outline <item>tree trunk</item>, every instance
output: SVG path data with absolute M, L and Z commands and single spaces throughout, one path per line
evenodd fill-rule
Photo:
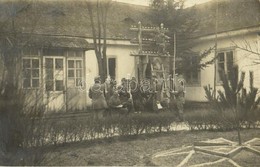
M 242 144 L 240 131 L 240 127 L 239 123 L 237 127 L 238 139 L 238 143 L 241 147 Z
M 101 78 L 102 82 L 104 77 L 103 63 L 103 58 L 102 60 L 101 56 L 97 56 L 98 70 L 99 70 L 98 73 Z
M 103 83 L 107 77 L 107 57 L 105 52 L 103 52 L 103 71 L 104 75 L 102 79 Z
M 87 7 L 90 18 L 92 30 L 93 40 L 94 47 L 97 60 L 98 64 L 99 75 L 100 75 L 102 82 L 104 82 L 107 76 L 107 60 L 106 49 L 107 45 L 106 40 L 106 30 L 107 14 L 109 6 L 111 2 L 112 1 L 106 1 L 108 2 L 97 0 L 96 1 L 95 3 L 94 3 L 90 1 L 87 2 Z M 96 7 L 96 17 L 94 17 L 93 10 L 94 7 Z M 96 18 L 96 25 L 94 19 L 94 18 Z M 103 38 L 103 42 L 102 40 Z

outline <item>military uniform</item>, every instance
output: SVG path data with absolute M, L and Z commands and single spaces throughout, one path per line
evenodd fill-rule
M 117 91 L 114 91 L 112 96 L 110 98 L 108 102 L 108 103 L 110 110 L 110 114 L 114 115 L 118 114 L 119 115 L 128 113 L 128 109 L 126 107 L 125 108 L 121 102 Z M 121 105 L 123 106 L 120 106 Z
M 92 109 L 93 109 L 95 113 L 95 117 L 98 118 L 102 117 L 103 115 L 104 110 L 108 109 L 107 108 L 107 103 L 104 95 L 105 89 L 104 85 L 102 84 L 101 83 L 100 78 L 97 77 L 96 76 L 94 85 L 90 87 L 89 92 L 89 96 L 92 100 Z
M 128 91 L 128 84 L 129 84 L 127 80 L 124 77 L 121 82 L 123 83 L 118 87 L 118 92 L 120 100 L 123 106 L 127 108 L 128 110 L 129 113 L 132 109 L 132 102 L 130 98 L 130 95 Z
M 133 102 L 134 111 L 136 112 L 140 112 L 144 110 L 143 101 L 143 99 L 141 93 L 140 86 L 137 82 L 136 78 L 133 77 L 130 83 L 131 92 L 132 96 Z
M 184 108 L 183 108 L 185 101 L 185 93 L 184 84 L 184 80 L 178 79 L 178 82 L 176 84 L 176 90 L 172 92 L 175 97 L 175 103 L 177 107 L 178 111 L 178 117 L 181 119 L 179 120 L 183 120 L 183 112 Z

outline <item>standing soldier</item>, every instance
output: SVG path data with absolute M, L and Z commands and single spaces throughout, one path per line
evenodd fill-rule
M 94 114 L 95 118 L 99 118 L 103 117 L 103 114 L 104 112 L 107 108 L 107 104 L 104 93 L 105 93 L 105 89 L 104 85 L 101 84 L 101 78 L 99 77 L 95 77 L 94 80 L 94 85 L 90 87 L 89 92 L 89 96 L 92 100 L 92 109 L 93 109 L 95 113 Z
M 132 97 L 133 103 L 134 111 L 140 113 L 142 112 L 144 108 L 143 103 L 143 99 L 141 94 L 140 85 L 138 83 L 137 79 L 134 77 L 133 76 L 130 82 L 130 89 Z
M 141 80 L 140 85 L 140 90 L 142 98 L 142 100 L 145 111 L 151 111 L 153 109 L 151 101 L 152 97 L 153 97 L 151 93 L 151 85 L 150 80 L 146 79 L 142 79 L 144 80 Z
M 161 102 L 162 98 L 161 94 L 162 96 L 162 84 L 160 80 L 162 79 L 159 80 L 156 75 L 154 75 L 152 76 L 151 87 L 151 91 L 153 98 L 153 110 L 155 111 L 159 111 L 157 110 L 162 109 Z
M 169 41 L 170 37 L 169 38 L 166 34 L 165 36 L 165 31 L 163 23 L 161 23 L 160 28 L 158 30 L 157 34 L 155 38 L 156 44 L 158 48 L 158 53 L 161 54 L 166 54 L 166 45 L 168 39 Z
M 175 87 L 176 89 L 170 92 L 175 96 L 175 98 L 178 111 L 178 116 L 181 121 L 183 121 L 183 106 L 185 102 L 185 89 L 184 80 L 179 77 L 179 79 L 176 78 L 177 80 Z

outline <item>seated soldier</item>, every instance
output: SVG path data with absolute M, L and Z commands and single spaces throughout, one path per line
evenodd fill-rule
M 118 91 L 114 91 L 112 96 L 110 98 L 108 102 L 108 105 L 110 110 L 110 114 L 114 114 L 116 113 L 120 114 L 124 114 L 128 113 L 128 111 L 126 107 L 121 103 L 119 96 Z

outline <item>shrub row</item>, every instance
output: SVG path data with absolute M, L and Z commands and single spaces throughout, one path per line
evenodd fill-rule
M 68 143 L 87 140 L 91 140 L 99 138 L 105 138 L 115 136 L 120 136 L 135 135 L 153 133 L 157 132 L 170 131 L 171 124 L 175 121 L 176 118 L 173 113 L 165 112 L 157 114 L 155 113 L 136 114 L 113 116 L 109 116 L 97 119 L 96 120 L 92 114 L 82 117 L 74 116 L 76 117 L 60 118 L 53 118 L 38 120 L 37 121 L 38 126 L 34 126 L 34 129 L 28 129 L 27 133 L 30 133 L 30 138 L 26 139 L 25 146 L 40 145 L 59 144 Z
M 191 130 L 219 130 L 223 131 L 230 130 L 234 130 L 237 126 L 237 119 L 241 120 L 240 121 L 240 127 L 243 128 L 260 128 L 260 111 L 256 111 L 255 113 L 251 113 L 251 117 L 245 117 L 241 114 L 237 114 L 239 115 L 238 119 L 234 113 L 234 112 L 227 110 L 221 112 L 206 110 L 197 110 L 199 111 L 190 112 L 185 114 L 185 119 L 187 123 L 187 124 Z

